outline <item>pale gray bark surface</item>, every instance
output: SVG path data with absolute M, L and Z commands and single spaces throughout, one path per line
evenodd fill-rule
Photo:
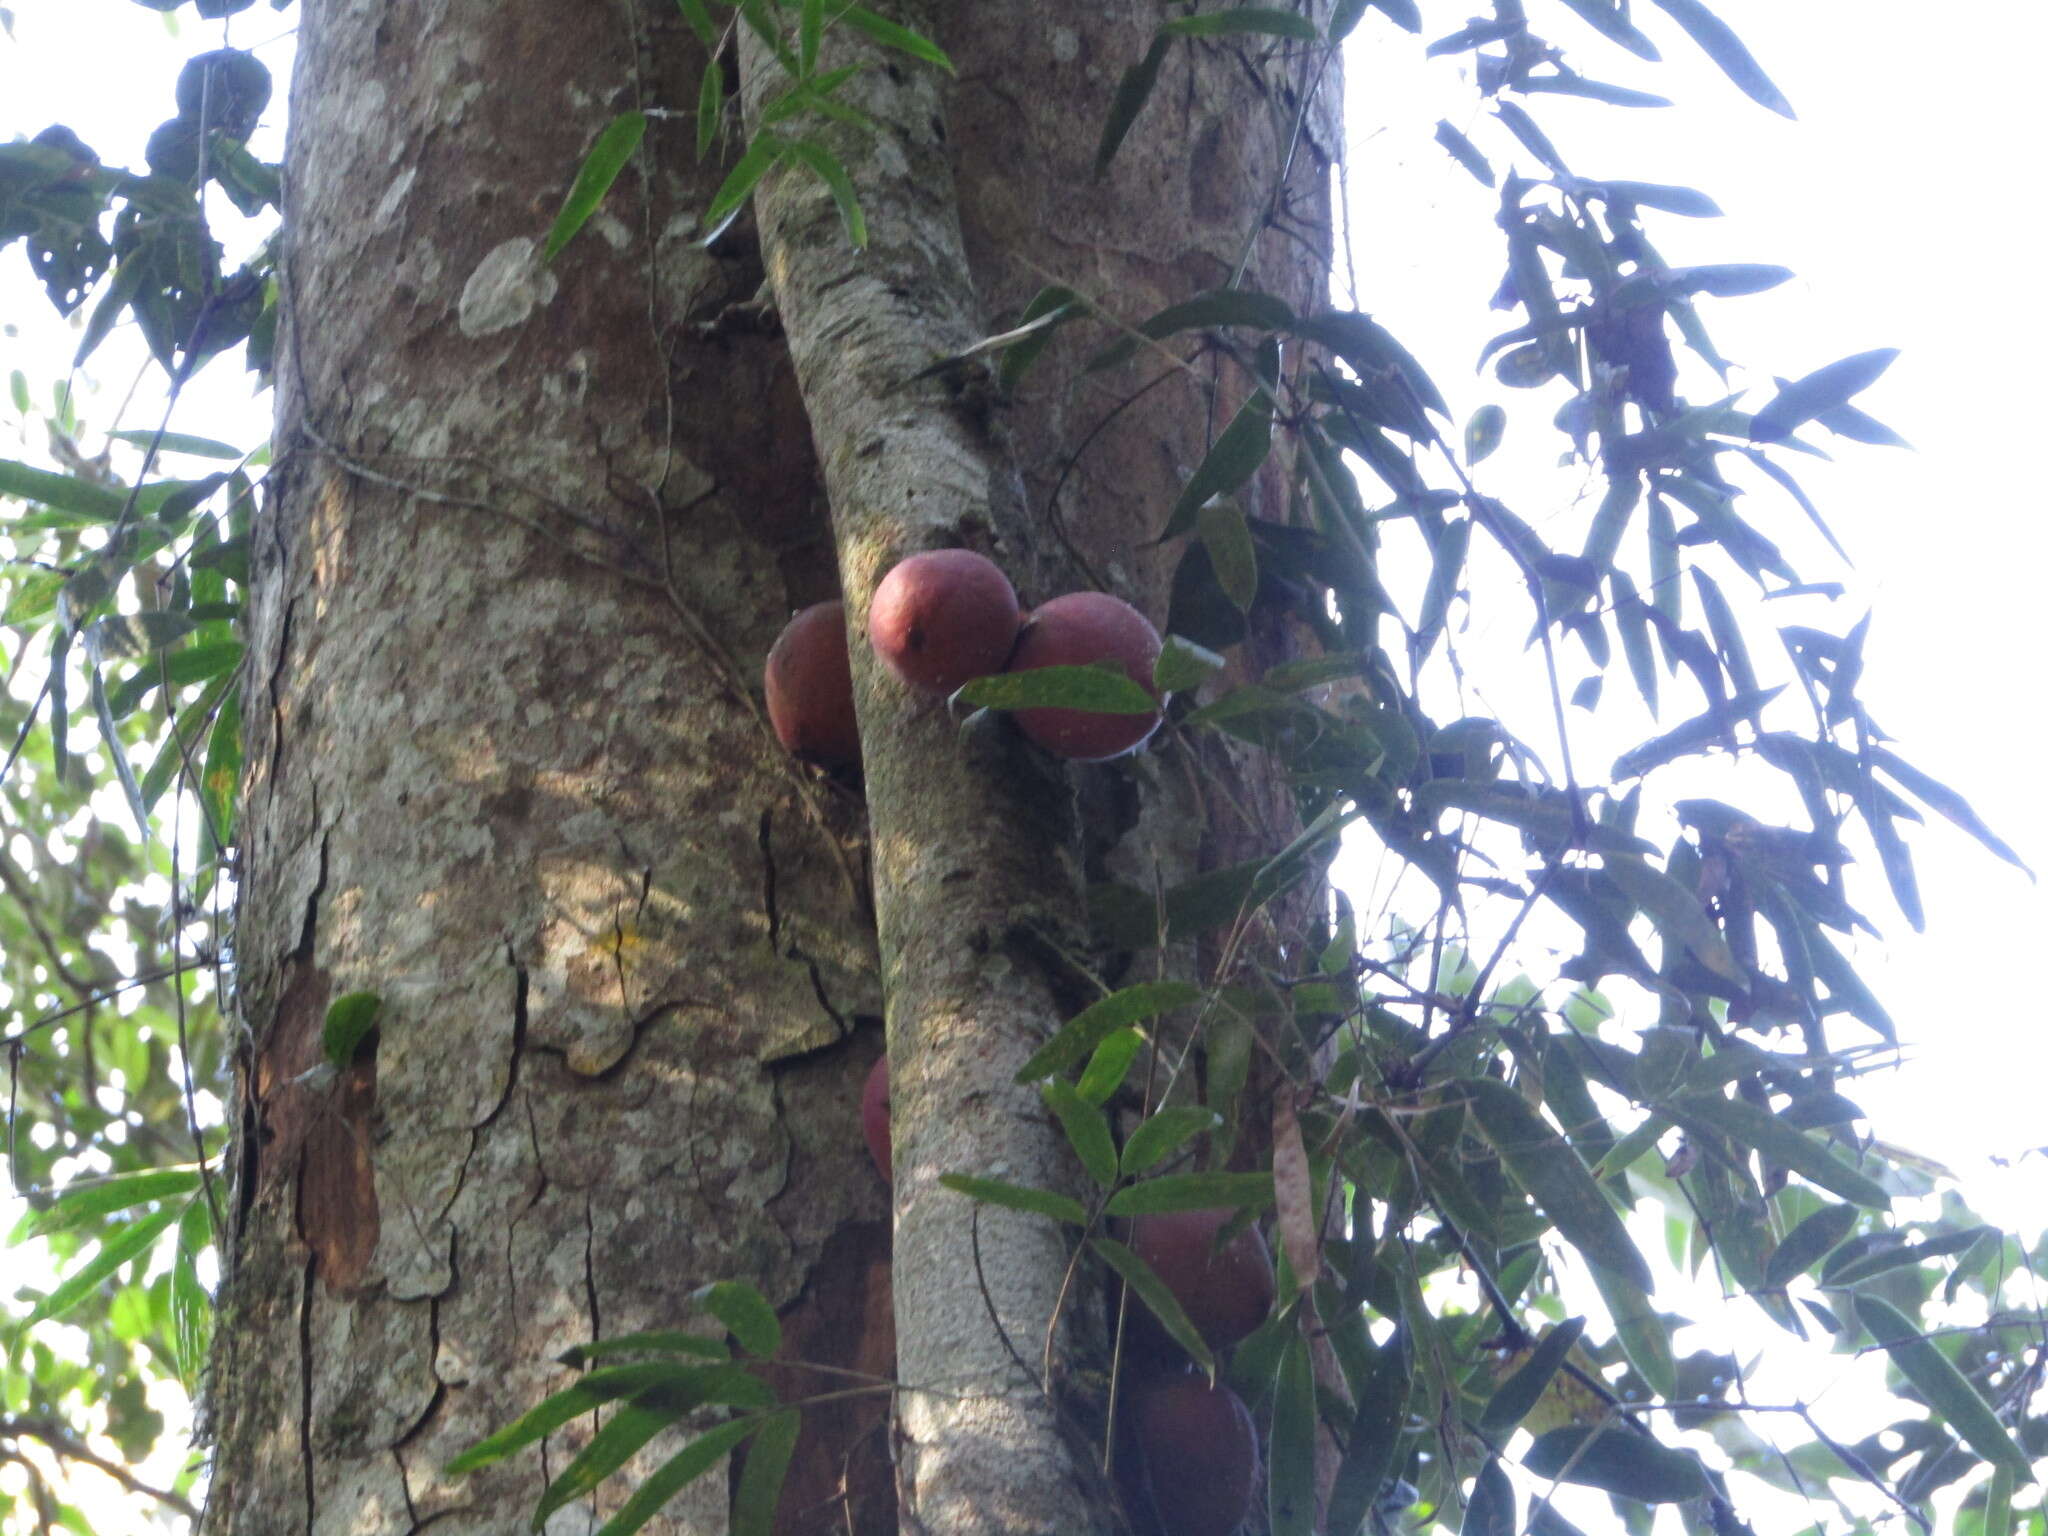
M 1068 388 L 1054 359 L 1018 403 L 992 411 L 919 389 L 875 402 L 862 391 L 959 344 L 1056 276 L 1134 317 L 1226 279 L 1288 147 L 1279 89 L 1305 66 L 1217 47 L 1178 50 L 1145 122 L 1104 186 L 1085 184 L 1101 110 L 1161 13 L 1150 4 L 985 4 L 937 31 L 962 67 L 953 84 L 904 66 L 898 104 L 931 110 L 894 149 L 934 170 L 921 206 L 875 196 L 876 251 L 923 273 L 916 307 L 854 312 L 851 357 L 832 358 L 822 273 L 862 271 L 807 188 L 784 184 L 771 227 L 806 396 L 754 300 L 764 274 L 745 225 L 707 254 L 688 243 L 721 168 L 694 166 L 687 123 L 660 122 L 602 213 L 551 269 L 536 249 L 584 150 L 618 110 L 691 104 L 702 59 L 671 3 L 564 5 L 533 0 L 304 0 L 292 128 L 278 476 L 257 537 L 240 966 L 247 1037 L 237 1231 L 217 1365 L 218 1451 L 208 1533 L 512 1532 L 590 1427 L 466 1480 L 443 1475 L 447 1459 L 573 1378 L 553 1357 L 590 1337 L 684 1323 L 694 1287 L 744 1277 L 770 1296 L 803 1357 L 886 1370 L 888 1196 L 862 1154 L 856 1103 L 882 1009 L 860 801 L 784 758 L 755 711 L 759 660 L 789 611 L 837 585 L 812 435 L 840 501 L 840 566 L 854 613 L 893 553 L 962 535 L 998 553 L 1031 601 L 1090 580 L 1043 521 L 1050 482 L 1131 376 Z M 1033 936 L 1072 933 L 1081 883 L 1115 867 L 1145 885 L 1263 840 L 1285 803 L 1230 767 L 1247 821 L 1193 819 L 1171 756 L 1071 774 L 1029 754 L 1002 727 L 970 740 L 863 681 L 885 949 L 897 995 L 899 1215 L 921 1289 L 898 1253 L 896 1312 L 923 1349 L 903 1377 L 930 1383 L 944 1364 L 998 1391 L 909 1397 L 899 1448 L 912 1497 L 986 1503 L 961 1530 L 1080 1530 L 1107 1520 L 1085 1463 L 1028 1380 L 1003 1376 L 965 1247 L 965 1204 L 931 1182 L 953 1166 L 1046 1184 L 1073 1178 L 1033 1097 L 1007 1085 L 1021 1055 L 1078 1001 Z M 1100 579 L 1164 622 L 1168 555 L 1145 547 L 1210 427 L 1197 395 L 1176 385 L 1105 433 L 1062 491 L 1067 537 Z M 1000 1307 L 1043 1317 L 1063 1256 L 1048 1226 L 983 1222 Z M 843 1529 L 834 1468 L 881 1441 L 857 1415 L 795 1472 L 788 1530 Z M 376 1052 L 334 1084 L 311 1078 L 327 1003 L 353 989 L 385 999 Z M 710 1477 L 648 1529 L 696 1536 L 725 1529 L 726 1481 Z M 1309 302 L 1320 279 L 1298 246 L 1266 236 L 1254 280 Z M 626 1490 L 610 1486 L 548 1529 L 593 1531 Z M 1297 153 L 1296 177 L 1314 204 L 1328 138 Z M 632 1464 L 641 1476 L 680 1441 L 669 1435 Z

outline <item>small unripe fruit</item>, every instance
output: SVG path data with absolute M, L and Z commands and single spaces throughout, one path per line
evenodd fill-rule
M 1260 1327 L 1271 1310 L 1275 1292 L 1274 1272 L 1268 1250 L 1256 1227 L 1248 1227 L 1218 1251 L 1214 1239 L 1236 1214 L 1228 1208 L 1148 1215 L 1135 1219 L 1129 1245 L 1162 1280 L 1212 1351 L 1229 1348 Z M 1152 1315 L 1134 1302 L 1134 1316 L 1142 1313 L 1149 1333 Z
M 896 677 L 915 689 L 945 696 L 970 680 L 1001 671 L 1015 644 L 1021 616 L 1015 592 L 1006 576 L 994 563 L 974 551 L 955 548 L 916 553 L 893 567 L 878 585 L 868 615 L 868 637 L 875 654 Z
M 793 617 L 769 650 L 764 669 L 764 689 L 771 726 L 785 748 L 796 755 L 833 767 L 853 766 L 860 761 L 860 741 L 854 706 L 851 674 L 846 642 L 843 603 L 836 599 L 806 608 Z
M 1014 672 L 1046 667 L 1113 663 L 1149 692 L 1162 645 L 1157 631 L 1134 607 L 1106 593 L 1086 591 L 1055 598 L 1040 606 L 1029 618 L 1006 670 Z M 1027 736 L 1046 749 L 1066 758 L 1098 761 L 1134 749 L 1150 736 L 1160 721 L 1160 714 L 1115 714 L 1054 707 L 1017 710 L 1014 719 Z
M 1211 1386 L 1202 1375 L 1181 1372 L 1142 1383 L 1133 1394 L 1132 1427 L 1161 1529 L 1173 1536 L 1227 1536 L 1238 1530 L 1250 1509 L 1257 1468 L 1257 1442 L 1253 1421 L 1245 1405 L 1227 1386 Z
M 885 1053 L 875 1061 L 866 1079 L 862 1095 L 861 1116 L 863 1131 L 874 1163 L 885 1182 L 893 1182 L 888 1061 Z

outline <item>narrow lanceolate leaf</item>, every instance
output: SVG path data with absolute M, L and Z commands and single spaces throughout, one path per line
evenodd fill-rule
M 1103 1111 L 1080 1096 L 1073 1086 L 1057 1076 L 1041 1083 L 1041 1095 L 1060 1121 L 1070 1143 L 1086 1171 L 1104 1189 L 1115 1186 L 1119 1171 L 1118 1154 Z
M 1276 1228 L 1298 1291 L 1312 1289 L 1321 1271 L 1320 1218 L 1307 1152 L 1293 1101 L 1292 1088 L 1284 1086 L 1276 1095 L 1272 1137 L 1272 1168 L 1276 1213 Z
M 1903 761 L 1897 755 L 1878 745 L 1867 744 L 1863 754 L 1871 766 L 1887 775 L 1938 813 L 1969 834 L 2000 858 L 2026 872 L 2031 879 L 2034 873 L 2013 849 L 1992 833 L 1963 796 Z
M 1538 1437 L 1523 1459 L 1523 1465 L 1536 1475 L 1600 1489 L 1646 1503 L 1672 1503 L 1700 1497 L 1708 1491 L 1708 1483 L 1696 1457 L 1664 1446 L 1652 1438 L 1615 1423 L 1597 1426 L 1566 1426 Z
M 1677 1370 L 1669 1330 L 1644 1290 L 1628 1278 L 1595 1265 L 1591 1273 L 1627 1360 L 1660 1397 L 1673 1398 L 1678 1392 Z
M 852 6 L 837 14 L 837 19 L 883 46 L 936 66 L 952 74 L 954 67 L 948 55 L 936 44 L 922 34 L 893 22 L 865 7 Z
M 1468 137 L 1447 120 L 1439 120 L 1435 132 L 1436 141 L 1470 174 L 1482 185 L 1491 188 L 1496 185 L 1496 176 L 1489 162 Z
M 788 157 L 807 167 L 824 182 L 833 198 L 849 243 L 856 250 L 864 249 L 868 242 L 865 218 L 848 174 L 838 159 L 822 146 L 809 139 L 796 139 L 785 146 Z
M 1328 27 L 1329 41 L 1337 42 L 1348 36 L 1362 18 L 1368 6 L 1368 0 L 1336 0 L 1331 12 Z
M 1373 1509 L 1391 1470 L 1406 1418 L 1406 1407 L 1412 1379 L 1408 1366 L 1405 1335 L 1397 1331 L 1375 1354 L 1365 1387 L 1358 1395 L 1340 1463 L 1330 1492 L 1328 1528 L 1333 1531 L 1358 1532 Z
M 738 215 L 762 178 L 782 157 L 787 145 L 780 137 L 764 130 L 756 135 L 717 190 L 704 214 L 698 244 L 707 246 L 717 239 Z
M 732 1536 L 772 1536 L 774 1519 L 801 1424 L 801 1414 L 792 1408 L 769 1415 L 756 1431 L 749 1450 L 734 1503 L 730 1528 Z
M 1214 498 L 1225 497 L 1241 488 L 1264 463 L 1271 450 L 1273 401 L 1265 391 L 1259 391 L 1246 400 L 1187 482 L 1158 538 L 1162 541 L 1181 535 L 1195 525 L 1200 510 Z
M 677 1419 L 684 1410 L 655 1393 L 645 1403 L 636 1398 L 620 1404 L 565 1469 L 549 1483 L 538 1502 L 533 1518 L 535 1528 L 543 1528 L 550 1514 L 585 1497 L 633 1457 L 655 1435 Z
M 1317 1420 L 1315 1385 L 1305 1338 L 1297 1331 L 1291 1333 L 1282 1351 L 1275 1388 L 1268 1448 L 1268 1519 L 1272 1536 L 1312 1536 L 1316 1529 L 1315 1464 Z
M 69 1274 L 15 1326 L 17 1336 L 33 1325 L 65 1316 L 126 1264 L 144 1255 L 159 1237 L 181 1214 L 179 1206 L 167 1205 L 103 1236 L 93 1257 Z
M 557 1358 L 560 1363 L 578 1368 L 594 1360 L 637 1354 L 682 1354 L 709 1360 L 722 1361 L 729 1359 L 729 1350 L 722 1340 L 676 1330 L 651 1330 L 573 1346 Z
M 1206 292 L 1162 309 L 1132 327 L 1134 335 L 1124 337 L 1090 358 L 1085 366 L 1088 371 L 1101 371 L 1120 364 L 1138 352 L 1142 340 L 1159 341 L 1185 332 L 1239 326 L 1266 332 L 1289 329 L 1295 322 L 1294 310 L 1283 300 L 1261 291 L 1246 289 L 1225 289 Z
M 686 21 L 706 49 L 715 51 L 719 45 L 720 35 L 704 6 L 703 0 L 678 0 L 679 8 Z
M 90 694 L 96 720 L 100 727 L 102 739 L 138 832 L 147 829 L 148 813 L 113 711 L 109 704 L 104 672 L 99 665 L 89 667 Z
M 1677 881 L 1643 861 L 1616 855 L 1603 855 L 1603 871 L 1651 921 L 1667 944 L 1679 944 L 1713 972 L 1739 986 L 1747 984 L 1747 975 L 1736 962 L 1723 935 L 1693 893 Z
M 589 220 L 641 142 L 648 122 L 644 113 L 634 110 L 620 114 L 604 129 L 586 157 L 543 248 L 542 261 L 551 261 Z
M 1733 31 L 1700 0 L 1654 0 L 1657 5 L 1673 17 L 1722 70 L 1746 94 L 1761 105 L 1790 119 L 1795 115 L 1789 103 Z
M 640 1484 L 619 1511 L 597 1532 L 597 1536 L 633 1536 L 688 1484 L 714 1468 L 734 1448 L 761 1426 L 761 1419 L 742 1419 L 715 1427 L 685 1447 Z
M 1769 1111 L 1746 1101 L 1710 1094 L 1681 1094 L 1662 1106 L 1682 1126 L 1703 1126 L 1731 1139 L 1737 1147 L 1755 1151 L 1853 1203 L 1873 1209 L 1889 1209 L 1890 1198 L 1876 1181 L 1845 1162 L 1834 1151 Z
M 1127 1139 L 1121 1158 L 1121 1171 L 1128 1176 L 1144 1173 L 1166 1159 L 1196 1136 L 1215 1130 L 1223 1121 L 1215 1110 L 1203 1106 L 1177 1105 L 1161 1109 L 1142 1122 Z
M 12 461 L 0 461 L 0 496 L 20 498 L 56 510 L 78 514 L 95 520 L 111 522 L 119 518 L 126 503 L 124 495 L 105 486 Z
M 1812 1213 L 1792 1229 L 1767 1259 L 1764 1277 L 1766 1286 L 1780 1288 L 1812 1268 L 1842 1243 L 1854 1229 L 1860 1214 L 1855 1206 L 1830 1204 Z
M 1132 1216 L 1220 1208 L 1264 1208 L 1273 1202 L 1273 1185 L 1270 1173 L 1201 1173 L 1166 1176 L 1142 1181 L 1119 1190 L 1105 1205 L 1111 1216 Z
M 1205 1371 L 1214 1371 L 1214 1359 L 1206 1344 L 1172 1292 L 1140 1255 L 1121 1242 L 1106 1237 L 1090 1238 L 1090 1245 L 1129 1285 L 1137 1304 L 1147 1308 L 1179 1346 Z
M 1077 1092 L 1089 1103 L 1102 1105 L 1122 1086 L 1143 1043 L 1143 1034 L 1135 1028 L 1127 1027 L 1114 1032 L 1099 1045 L 1091 1055 L 1076 1085 Z
M 996 1180 L 957 1174 L 941 1175 L 940 1184 L 980 1202 L 1050 1217 L 1077 1226 L 1087 1225 L 1087 1214 L 1078 1201 L 1058 1193 Z
M 1974 1386 L 1922 1332 L 1918 1325 L 1893 1305 L 1877 1296 L 1859 1295 L 1853 1300 L 1857 1319 L 1927 1401 L 1974 1451 L 1995 1467 L 2008 1467 L 2020 1478 L 2032 1482 L 2031 1466 L 2027 1457 Z
M 761 1379 L 734 1365 L 685 1366 L 669 1361 L 651 1361 L 598 1369 L 587 1374 L 571 1387 L 548 1397 L 518 1420 L 452 1459 L 444 1469 L 453 1476 L 495 1463 L 606 1403 L 658 1390 L 667 1404 L 679 1405 L 682 1412 L 710 1402 L 755 1409 L 772 1406 L 773 1395 Z
M 109 1214 L 141 1204 L 190 1194 L 202 1188 L 202 1178 L 196 1167 L 156 1169 L 86 1181 L 60 1192 L 49 1207 L 33 1215 L 24 1228 L 24 1236 L 37 1237 L 61 1230 L 73 1230 Z
M 1631 181 L 1610 181 L 1591 185 L 1611 198 L 1688 217 L 1708 218 L 1721 216 L 1722 211 L 1710 196 L 1693 188 Z
M 1756 264 L 1717 264 L 1674 269 L 1666 275 L 1665 285 L 1687 294 L 1703 293 L 1724 297 L 1748 295 L 1765 291 L 1791 279 L 1795 274 L 1791 269 L 1780 266 Z
M 1015 1081 L 1025 1083 L 1066 1070 L 1089 1056 L 1096 1047 L 1120 1030 L 1168 1012 L 1192 1005 L 1202 999 L 1202 990 L 1184 982 L 1148 982 L 1121 989 L 1074 1016 L 1020 1068 Z
M 1163 24 L 1159 30 L 1161 35 L 1185 37 L 1203 37 L 1238 34 L 1260 34 L 1312 42 L 1320 41 L 1320 35 L 1311 19 L 1294 12 L 1260 7 L 1241 7 L 1178 18 Z
M 1481 1078 L 1464 1081 L 1461 1086 L 1480 1130 L 1495 1147 L 1511 1173 L 1536 1200 L 1561 1233 L 1594 1264 L 1622 1276 L 1647 1293 L 1654 1285 L 1651 1272 L 1607 1199 L 1575 1151 L 1514 1089 L 1497 1080 Z
M 1800 425 L 1843 404 L 1874 383 L 1898 356 L 1898 349 L 1883 347 L 1841 359 L 1781 387 L 1780 392 L 1751 419 L 1750 436 L 1755 442 L 1782 442 Z
M 1155 36 L 1141 62 L 1127 68 L 1117 86 L 1098 146 L 1094 166 L 1094 173 L 1097 178 L 1103 175 L 1151 94 L 1171 43 L 1168 37 Z
M 1257 552 L 1242 509 L 1231 498 L 1217 497 L 1204 504 L 1196 514 L 1197 531 L 1207 549 L 1216 579 L 1229 601 L 1241 612 L 1248 611 L 1257 592 L 1258 576 Z
M 1550 1329 L 1528 1357 L 1496 1390 L 1481 1414 L 1480 1428 L 1488 1437 L 1500 1442 L 1511 1433 L 1534 1407 L 1584 1331 L 1584 1317 L 1569 1318 Z
M 726 1281 L 704 1286 L 695 1293 L 693 1299 L 727 1328 L 744 1350 L 763 1359 L 773 1356 L 780 1347 L 782 1335 L 779 1322 L 773 1309 L 758 1290 L 744 1282 Z
M 1654 44 L 1629 22 L 1623 8 L 1608 0 L 1561 0 L 1564 4 L 1602 34 L 1647 61 L 1656 62 L 1660 56 Z
M 724 70 L 714 57 L 707 65 L 700 79 L 696 124 L 696 152 L 700 160 L 708 153 L 716 139 L 724 108 L 725 90 Z
M 1415 646 L 1418 655 L 1426 657 L 1443 631 L 1451 602 L 1458 592 L 1469 547 L 1471 520 L 1463 518 L 1445 523 L 1432 549 L 1432 569 L 1416 631 Z
M 1222 656 L 1179 635 L 1168 635 L 1163 643 L 1160 656 L 1154 667 L 1152 683 L 1156 692 L 1162 695 L 1193 690 L 1227 663 Z

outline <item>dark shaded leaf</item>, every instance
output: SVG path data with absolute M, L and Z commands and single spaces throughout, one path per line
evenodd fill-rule
M 1692 188 L 1631 181 L 1609 181 L 1600 183 L 1588 183 L 1588 189 L 1605 196 L 1611 201 L 1619 201 L 1690 217 L 1719 217 L 1723 212 L 1709 196 Z
M 1687 294 L 1704 293 L 1723 297 L 1747 295 L 1766 291 L 1787 281 L 1795 275 L 1791 269 L 1773 265 L 1743 264 L 1716 264 L 1672 269 L 1664 279 L 1665 285 Z
M 1271 451 L 1273 399 L 1262 389 L 1246 400 L 1186 483 L 1158 537 L 1161 542 L 1187 532 L 1196 523 L 1202 508 L 1215 498 L 1227 496 L 1244 486 L 1265 462 Z M 1217 555 L 1213 544 L 1210 548 L 1212 563 Z
M 1422 405 L 1448 421 L 1451 414 L 1439 390 L 1413 356 L 1386 329 L 1363 313 L 1333 310 L 1295 322 L 1294 331 L 1304 339 L 1321 343 L 1345 361 L 1361 378 L 1369 376 L 1397 376 L 1405 381 Z
M 1874 383 L 1898 356 L 1898 348 L 1883 348 L 1859 353 L 1832 363 L 1781 387 L 1777 395 L 1752 417 L 1749 435 L 1753 441 L 1767 443 L 1783 441 L 1799 426 L 1826 411 L 1837 408 Z
M 633 1536 L 688 1484 L 714 1468 L 735 1447 L 760 1427 L 760 1419 L 742 1419 L 718 1426 L 701 1435 L 649 1476 L 595 1536 Z
M 1496 184 L 1496 176 L 1489 162 L 1468 137 L 1447 120 L 1439 120 L 1435 132 L 1436 141 L 1470 174 L 1482 185 L 1492 189 Z
M 1491 455 L 1502 440 L 1506 423 L 1506 411 L 1497 404 L 1490 403 L 1477 409 L 1467 421 L 1464 436 L 1465 457 L 1468 465 L 1475 465 Z
M 1281 1354 L 1275 1386 L 1267 1450 L 1268 1516 L 1272 1536 L 1316 1536 L 1316 1460 L 1317 1416 L 1316 1387 L 1306 1341 L 1298 1330 L 1290 1332 Z
M 1094 164 L 1094 176 L 1101 178 L 1152 92 L 1170 45 L 1170 38 L 1156 35 L 1140 62 L 1126 69 L 1117 86 L 1098 146 Z
M 1167 21 L 1159 28 L 1161 36 L 1204 37 L 1245 34 L 1267 35 L 1311 42 L 1321 41 L 1320 35 L 1311 19 L 1294 12 L 1264 7 L 1240 7 L 1227 10 L 1206 12 Z
M 1753 1150 L 1861 1207 L 1889 1209 L 1890 1198 L 1875 1180 L 1842 1160 L 1834 1151 L 1765 1109 L 1744 1100 L 1708 1093 L 1679 1094 L 1661 1107 L 1688 1130 L 1706 1129 L 1729 1138 L 1740 1149 Z
M 1997 856 L 2033 877 L 2035 873 L 2010 847 L 1992 833 L 1962 796 L 1945 785 L 1909 765 L 1889 750 L 1874 744 L 1866 744 L 1863 755 L 1870 765 L 1889 776 L 1927 805 L 1977 840 Z
M 563 1364 L 579 1369 L 592 1361 L 622 1355 L 645 1354 L 680 1354 L 713 1361 L 726 1361 L 731 1356 L 728 1347 L 722 1340 L 677 1330 L 652 1330 L 574 1346 L 556 1358 Z
M 1399 1330 L 1374 1352 L 1367 1381 L 1357 1397 L 1341 1460 L 1330 1492 L 1328 1526 L 1331 1531 L 1357 1531 L 1363 1527 L 1392 1471 L 1404 1424 L 1412 1380 L 1407 1358 L 1406 1335 Z
M 1629 21 L 1623 9 L 1607 0 L 1561 0 L 1564 4 L 1602 34 L 1645 61 L 1657 62 L 1661 56 L 1654 44 Z
M 1214 497 L 1201 506 L 1196 515 L 1196 530 L 1208 551 L 1215 578 L 1228 599 L 1241 612 L 1248 611 L 1257 592 L 1259 575 L 1256 549 L 1242 510 L 1230 498 Z
M 1603 1426 L 1568 1426 L 1538 1436 L 1521 1463 L 1538 1476 L 1596 1488 L 1645 1503 L 1672 1503 L 1702 1497 L 1709 1487 L 1696 1456 L 1666 1447 L 1647 1435 L 1632 1432 L 1616 1423 Z
M 1201 1335 L 1188 1318 L 1178 1299 L 1140 1255 L 1123 1243 L 1107 1237 L 1089 1239 L 1089 1246 L 1124 1279 L 1140 1304 L 1149 1310 L 1173 1340 L 1205 1371 L 1214 1370 L 1214 1359 Z
M 2010 1468 L 2018 1478 L 2032 1481 L 2031 1463 L 1988 1404 L 1967 1379 L 1922 1332 L 1918 1325 L 1888 1302 L 1876 1296 L 1858 1295 L 1853 1299 L 1856 1317 L 1912 1384 L 1973 1450 L 1992 1466 Z
M 1734 32 L 1700 0 L 1654 0 L 1658 6 L 1672 16 L 1723 71 L 1750 99 L 1790 119 L 1795 116 L 1793 109 Z
M 1517 1516 L 1517 1501 L 1513 1487 L 1497 1456 L 1487 1458 L 1477 1476 L 1459 1528 L 1459 1536 L 1516 1536 L 1520 1528 Z
M 733 1505 L 730 1529 L 732 1536 L 770 1536 L 775 1527 L 774 1518 L 801 1425 L 801 1414 L 793 1409 L 784 1409 L 763 1419 L 754 1433 Z
M 856 5 L 835 13 L 835 19 L 862 33 L 881 45 L 954 73 L 954 66 L 948 55 L 937 45 L 922 34 L 900 25 L 864 7 Z
M 1789 1232 L 1766 1261 L 1764 1279 L 1767 1286 L 1779 1288 L 1812 1268 L 1842 1243 L 1854 1229 L 1861 1213 L 1854 1206 L 1829 1204 L 1810 1214 Z
M 1480 1431 L 1497 1442 L 1504 1440 L 1537 1403 L 1586 1327 L 1584 1317 L 1568 1318 L 1549 1330 L 1524 1362 L 1494 1391 L 1479 1419 Z

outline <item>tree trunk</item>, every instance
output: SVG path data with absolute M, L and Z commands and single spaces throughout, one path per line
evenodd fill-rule
M 867 793 L 784 755 L 759 708 L 759 662 L 791 609 L 845 590 L 856 636 L 872 583 L 910 548 L 967 541 L 998 556 L 1028 602 L 1097 584 L 1164 621 L 1177 547 L 1149 543 L 1233 399 L 1206 362 L 1088 434 L 1160 364 L 1079 376 L 1080 342 L 1057 345 L 1015 401 L 910 374 L 1009 322 L 1036 288 L 1059 280 L 1128 319 L 1230 281 L 1250 240 L 1250 284 L 1313 305 L 1322 282 L 1330 116 L 1295 117 L 1321 56 L 1228 40 L 1178 46 L 1110 177 L 1089 180 L 1096 138 L 1118 74 L 1143 53 L 1163 8 L 1079 0 L 898 11 L 949 49 L 958 77 L 879 54 L 859 87 L 882 139 L 830 139 L 857 176 L 874 243 L 853 253 L 816 184 L 771 177 L 759 210 L 705 251 L 690 243 L 725 165 L 696 162 L 689 140 L 704 52 L 667 0 L 562 6 L 534 0 L 304 0 L 292 111 L 275 492 L 256 538 L 239 967 L 244 1038 L 237 1213 L 214 1384 L 218 1443 L 208 1533 L 495 1533 L 520 1529 L 591 1425 L 464 1479 L 443 1464 L 574 1378 L 555 1357 L 592 1338 L 705 1323 L 689 1299 L 707 1281 L 745 1279 L 783 1313 L 786 1397 L 845 1387 L 810 1364 L 898 1377 L 908 1390 L 859 1396 L 807 1413 L 779 1529 L 884 1531 L 905 1530 L 1107 1531 L 1116 1520 L 1085 1426 L 1099 1307 L 1069 1302 L 1049 1394 L 1036 1373 L 1067 1257 L 1051 1224 L 981 1217 L 978 1278 L 965 1201 L 935 1183 L 948 1170 L 1078 1188 L 1079 1172 L 1015 1065 L 1091 992 L 1076 971 L 1085 885 L 1113 874 L 1147 889 L 1284 840 L 1289 802 L 1255 767 L 1170 743 L 1122 764 L 1063 768 L 993 720 L 963 735 L 857 662 Z M 595 134 L 632 107 L 667 110 L 589 228 L 550 266 L 539 244 Z M 885 982 L 895 1082 L 897 1278 L 890 1315 L 890 1195 L 861 1152 L 859 1085 L 882 1044 Z M 321 1067 L 326 1010 L 351 991 L 381 998 L 377 1035 L 339 1075 Z M 687 1434 L 675 1429 L 547 1529 L 592 1531 Z M 699 1480 L 645 1529 L 694 1536 L 727 1528 L 728 1479 Z M 1277 477 L 1254 488 L 1265 516 L 1284 517 Z M 1252 651 L 1287 648 L 1254 617 Z M 775 86 L 748 55 L 750 101 Z

